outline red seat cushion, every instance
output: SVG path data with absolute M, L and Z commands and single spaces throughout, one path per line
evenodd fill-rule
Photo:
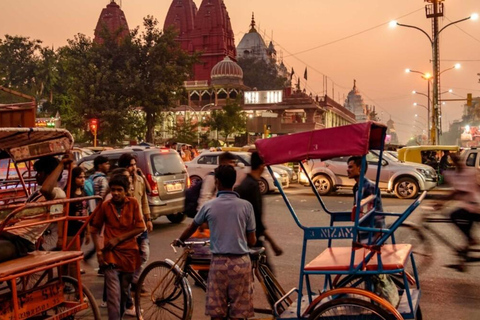
M 349 270 L 352 250 L 352 247 L 332 247 L 326 249 L 318 256 L 305 266 L 305 270 L 310 271 L 344 271 Z M 385 270 L 403 269 L 408 258 L 412 248 L 411 244 L 395 244 L 393 245 L 385 245 L 381 247 L 381 257 L 384 271 Z M 363 261 L 364 255 L 366 256 L 370 251 L 364 248 L 355 251 L 354 267 L 358 266 Z M 370 260 L 367 265 L 367 270 L 377 270 L 378 268 L 377 253 Z

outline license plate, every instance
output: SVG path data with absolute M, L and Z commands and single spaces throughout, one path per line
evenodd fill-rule
M 181 183 L 177 182 L 179 183 L 171 183 L 165 184 L 165 185 L 167 192 L 169 192 L 182 191 L 183 187 Z

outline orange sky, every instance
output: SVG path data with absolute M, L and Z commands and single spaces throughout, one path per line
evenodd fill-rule
M 385 123 L 391 115 L 396 124 L 402 142 L 425 127 L 426 109 L 412 106 L 414 102 L 426 105 L 426 97 L 411 95 L 412 90 L 426 92 L 426 82 L 417 75 L 404 73 L 405 67 L 425 72 L 431 71 L 431 47 L 426 37 L 417 30 L 398 27 L 392 30 L 387 23 L 392 20 L 417 26 L 431 34 L 431 21 L 425 18 L 424 0 L 296 0 L 224 0 L 230 15 L 237 45 L 244 33 L 248 32 L 252 11 L 256 14 L 257 29 L 264 33 L 266 41 L 270 41 L 272 35 L 277 49 L 289 69 L 293 67 L 297 75 L 302 75 L 308 65 L 308 75 L 307 92 L 323 95 L 323 74 L 328 76 L 328 94 L 342 104 L 355 79 L 366 103 L 374 106 Z M 2 0 L 0 15 L 0 35 L 21 35 L 42 40 L 47 45 L 62 46 L 77 33 L 92 35 L 101 10 L 110 0 Z M 478 73 L 480 73 L 480 20 L 474 21 L 469 20 L 443 30 L 441 38 L 441 70 L 449 68 L 457 62 L 462 63 L 462 69 L 444 72 L 441 78 L 442 91 L 453 89 L 454 93 L 464 97 L 469 91 L 475 96 L 480 96 L 480 87 Z M 171 0 L 123 0 L 122 7 L 126 15 L 130 28 L 141 25 L 143 16 L 153 15 L 163 24 Z M 469 16 L 474 12 L 480 13 L 480 0 L 446 0 L 444 24 Z M 444 131 L 448 129 L 448 123 L 461 117 L 463 102 L 448 102 L 442 107 Z M 460 98 L 455 95 L 446 94 L 442 98 L 449 99 Z M 202 0 L 194 0 L 199 8 Z M 416 112 L 421 120 L 414 120 Z

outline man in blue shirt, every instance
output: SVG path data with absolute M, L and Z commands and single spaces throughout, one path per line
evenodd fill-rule
M 347 172 L 348 178 L 356 180 L 356 182 L 353 188 L 354 200 L 354 207 L 357 203 L 357 199 L 361 168 L 362 157 L 358 156 L 352 156 L 347 160 L 348 165 Z M 365 176 L 368 168 L 368 164 L 365 169 L 365 173 L 363 182 L 362 199 L 364 199 L 370 196 L 375 194 L 375 184 L 367 178 Z M 374 226 L 377 228 L 385 228 L 385 216 L 381 215 L 374 215 L 375 222 Z M 383 212 L 383 208 L 381 198 L 380 191 L 379 188 L 376 194 L 377 198 L 375 199 L 376 203 L 375 212 Z M 359 234 L 361 239 L 365 241 L 368 237 L 368 233 L 363 232 Z M 365 227 L 369 225 L 369 221 L 362 223 L 361 226 Z
M 213 320 L 228 318 L 233 319 L 241 319 L 254 317 L 253 304 L 253 277 L 248 247 L 256 244 L 255 227 L 255 218 L 252 205 L 247 201 L 239 198 L 238 194 L 232 191 L 236 180 L 236 170 L 230 165 L 221 165 L 215 171 L 215 183 L 218 191 L 217 198 L 205 203 L 195 217 L 192 223 L 173 244 L 178 246 L 191 236 L 203 222 L 208 222 L 210 230 L 210 246 L 212 257 L 208 278 L 206 302 L 206 314 Z

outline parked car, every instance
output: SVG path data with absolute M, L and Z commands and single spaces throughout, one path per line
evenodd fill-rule
M 480 150 L 474 147 L 475 148 L 467 149 L 463 150 L 461 154 L 460 153 L 461 161 L 464 162 L 467 167 L 474 167 L 476 172 L 477 185 L 478 183 L 480 186 L 480 159 L 479 152 Z
M 73 157 L 74 155 L 74 160 L 77 162 L 81 159 L 90 155 L 94 154 L 94 151 L 91 150 L 87 148 L 83 148 L 75 147 L 72 149 Z
M 190 178 L 191 184 L 193 184 L 203 179 L 207 174 L 215 169 L 218 165 L 218 156 L 224 151 L 216 151 L 214 152 L 204 152 L 191 161 L 185 163 Z M 244 175 L 250 172 L 250 152 L 230 152 L 237 157 L 237 172 Z M 266 169 L 259 182 L 262 194 L 267 194 L 265 193 L 276 191 L 277 189 L 271 176 Z M 277 179 L 282 184 L 282 188 L 289 187 L 289 182 L 288 173 L 280 168 L 272 167 L 274 174 Z
M 430 190 L 436 186 L 437 180 L 437 175 L 434 169 L 429 166 L 415 163 L 405 163 L 399 161 L 387 153 L 383 153 L 382 167 L 379 184 L 381 190 L 394 193 L 398 198 L 405 199 L 415 198 L 420 191 L 426 190 Z M 339 188 L 352 188 L 355 183 L 354 179 L 349 179 L 347 175 L 347 163 L 348 157 L 338 157 L 323 161 L 313 161 L 311 160 L 304 164 L 306 170 L 321 195 L 327 195 Z M 366 176 L 371 180 L 375 181 L 377 172 L 377 166 L 379 159 L 379 154 L 373 150 L 367 155 L 368 167 Z M 300 172 L 300 183 L 305 184 L 309 184 L 304 172 Z
M 118 165 L 118 160 L 123 153 L 133 153 L 137 158 L 137 165 L 144 173 L 150 185 L 152 192 L 147 195 L 152 219 L 156 219 L 160 216 L 166 215 L 169 220 L 174 223 L 179 223 L 185 219 L 183 212 L 184 208 L 185 191 L 188 187 L 188 175 L 184 164 L 176 150 L 142 147 L 134 147 L 126 149 L 116 149 L 103 151 L 80 160 L 79 165 L 85 169 L 88 176 L 94 173 L 93 160 L 100 155 L 107 157 L 111 164 L 111 170 L 115 169 Z
M 291 183 L 298 180 L 298 176 L 294 169 L 289 166 L 285 165 L 274 165 L 271 167 L 276 168 L 278 168 L 286 171 L 288 175 L 289 179 L 289 183 Z

